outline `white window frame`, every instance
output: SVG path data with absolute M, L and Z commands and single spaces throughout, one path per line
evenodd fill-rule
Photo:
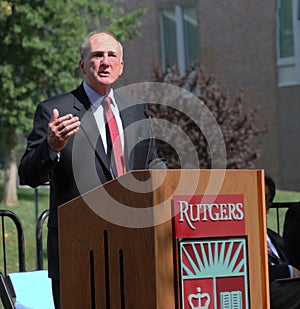
M 184 74 L 187 68 L 186 67 L 186 63 L 185 58 L 186 60 L 185 49 L 184 27 L 183 21 L 184 7 L 183 7 L 176 5 L 174 8 L 175 13 L 175 17 L 177 44 L 177 64 L 180 74 Z M 166 62 L 166 58 L 165 37 L 164 39 L 165 32 L 163 26 L 163 17 L 161 13 L 159 15 L 160 28 L 161 38 L 161 43 L 162 49 L 161 51 L 162 67 L 165 71 L 167 65 Z
M 294 57 L 284 58 L 280 58 L 279 49 L 279 14 L 277 14 L 277 58 L 278 80 L 278 86 L 280 87 L 285 86 L 296 85 L 300 84 L 300 15 L 300 0 L 292 0 L 292 7 L 293 29 L 294 51 Z M 278 0 L 278 11 L 280 7 L 280 0 Z

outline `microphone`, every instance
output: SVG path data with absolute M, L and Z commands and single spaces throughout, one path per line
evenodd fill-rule
M 167 160 L 166 160 L 162 158 L 157 158 L 148 163 L 149 166 L 149 169 L 168 169 L 168 167 Z

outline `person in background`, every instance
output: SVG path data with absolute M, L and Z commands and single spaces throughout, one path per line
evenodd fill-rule
M 288 249 L 283 238 L 276 232 L 268 228 L 267 231 L 268 264 L 269 268 L 270 297 L 271 307 L 272 309 L 295 308 L 293 309 L 300 308 L 300 272 L 297 268 L 290 264 L 290 257 Z M 275 183 L 270 176 L 265 176 L 266 212 L 268 213 L 272 205 L 276 192 L 276 188 Z
M 285 216 L 283 232 L 283 237 L 285 241 L 289 251 L 291 255 L 291 263 L 297 267 L 299 270 L 300 268 L 300 204 L 299 202 L 290 206 L 287 211 Z
M 50 182 L 50 201 L 48 225 L 48 272 L 52 282 L 53 299 L 56 309 L 60 308 L 60 290 L 58 228 L 57 208 L 62 204 L 130 170 L 148 169 L 151 163 L 159 161 L 154 140 L 149 132 L 152 124 L 146 105 L 128 96 L 118 94 L 113 90 L 113 86 L 116 81 L 123 73 L 124 65 L 122 45 L 112 34 L 102 31 L 97 31 L 88 35 L 81 45 L 79 66 L 84 81 L 77 89 L 42 102 L 37 106 L 33 129 L 27 140 L 27 147 L 19 166 L 19 176 L 21 184 L 36 187 L 45 183 Z M 110 127 L 111 119 L 115 128 L 119 131 L 114 138 Z M 129 135 L 125 129 L 134 123 Z M 91 171 L 95 172 L 98 177 L 91 177 Z

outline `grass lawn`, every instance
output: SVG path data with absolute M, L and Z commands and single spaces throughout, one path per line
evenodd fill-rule
M 25 243 L 25 260 L 26 270 L 36 270 L 36 217 L 46 209 L 48 209 L 49 191 L 48 187 L 41 187 L 36 191 L 31 188 L 19 188 L 18 191 L 19 202 L 20 202 L 19 206 L 7 207 L 0 203 L 0 209 L 5 209 L 14 212 L 19 218 L 23 226 Z M 7 272 L 18 272 L 17 244 L 17 237 L 15 231 L 14 223 L 8 218 L 5 232 L 7 256 Z M 46 250 L 47 221 L 45 221 L 43 228 L 43 246 Z M 1 237 L 0 260 L 0 271 L 3 271 L 3 262 L 2 241 Z M 47 269 L 47 263 L 46 252 L 44 249 L 44 268 Z M 2 200 L 3 186 L 0 184 L 0 201 Z M 35 203 L 35 196 L 37 196 L 38 203 Z
M 275 197 L 274 202 L 299 202 L 300 200 L 300 192 L 285 191 L 281 190 L 276 190 L 276 194 Z M 271 209 L 268 214 L 267 217 L 267 226 L 272 229 L 272 230 L 277 231 L 277 222 L 276 209 Z M 280 234 L 282 234 L 285 215 L 286 209 L 282 208 L 283 209 L 279 209 L 279 216 Z

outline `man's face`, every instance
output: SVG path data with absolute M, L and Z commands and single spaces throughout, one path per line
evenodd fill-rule
M 272 201 L 270 199 L 270 191 L 268 186 L 266 184 L 265 188 L 266 200 L 266 212 L 268 213 L 270 209 L 272 206 Z
M 80 60 L 80 68 L 83 75 L 84 80 L 90 87 L 99 92 L 103 94 L 107 94 L 112 85 L 118 78 L 123 72 L 124 63 L 121 57 L 121 48 L 118 42 L 114 38 L 109 35 L 105 33 L 99 33 L 94 35 L 89 38 L 90 45 L 90 49 L 86 53 L 85 58 Z

